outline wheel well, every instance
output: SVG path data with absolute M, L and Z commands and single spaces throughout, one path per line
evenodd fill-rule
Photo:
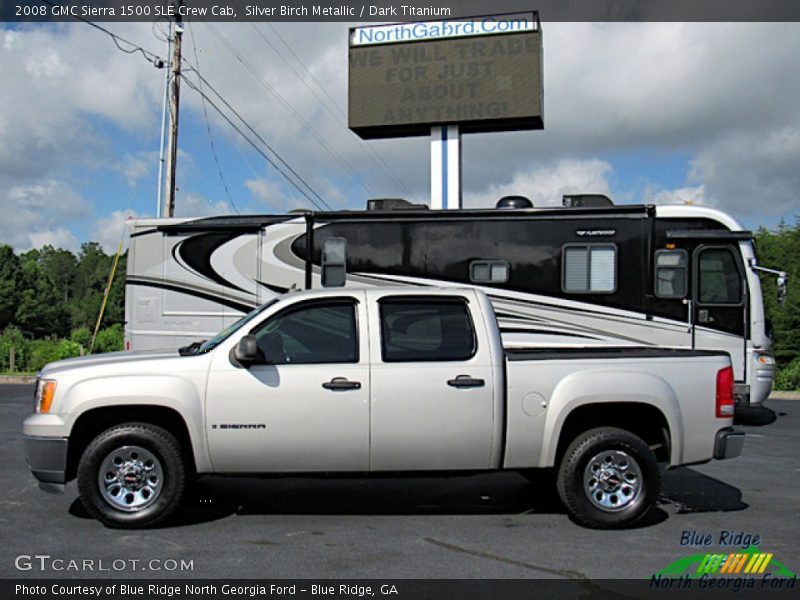
M 616 427 L 628 431 L 641 438 L 654 452 L 659 461 L 670 462 L 670 432 L 668 423 L 664 415 L 658 408 L 647 404 L 631 402 L 613 402 L 584 405 L 577 408 L 570 413 L 564 423 L 560 432 L 556 455 L 556 466 L 573 439 L 585 431 L 599 427 Z
M 122 405 L 124 406 L 103 407 L 90 410 L 79 416 L 70 433 L 67 460 L 67 481 L 75 479 L 77 471 L 77 467 L 81 456 L 88 445 L 97 435 L 113 426 L 123 423 L 140 422 L 159 426 L 173 434 L 178 439 L 185 454 L 186 465 L 194 471 L 194 460 L 191 441 L 187 427 L 181 415 L 173 409 L 159 406 L 141 405 Z

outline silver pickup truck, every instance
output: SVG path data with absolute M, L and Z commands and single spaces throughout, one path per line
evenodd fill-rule
M 556 468 L 558 494 L 577 522 L 594 527 L 622 527 L 642 517 L 655 502 L 660 490 L 659 460 L 672 467 L 740 455 L 745 435 L 731 429 L 734 406 L 733 377 L 729 356 L 721 353 L 650 348 L 504 348 L 492 307 L 483 292 L 459 289 L 343 289 L 291 293 L 265 304 L 210 340 L 171 352 L 119 353 L 55 362 L 42 369 L 37 385 L 34 414 L 25 420 L 23 428 L 28 465 L 44 490 L 61 491 L 74 478 L 87 511 L 110 527 L 146 527 L 165 520 L 179 505 L 192 477 L 204 474 L 370 473 L 475 472 Z

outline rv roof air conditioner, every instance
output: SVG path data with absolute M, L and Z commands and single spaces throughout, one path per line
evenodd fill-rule
M 569 208 L 602 207 L 606 207 L 614 205 L 611 199 L 602 194 L 578 194 L 574 195 L 564 195 L 562 202 L 563 206 Z
M 516 195 L 512 196 L 503 196 L 496 204 L 496 209 L 526 209 L 533 208 L 534 205 L 530 199 L 523 196 Z
M 401 198 L 380 198 L 378 199 L 369 199 L 367 202 L 367 210 L 372 211 L 410 210 L 422 210 L 430 208 L 424 204 L 415 204 Z

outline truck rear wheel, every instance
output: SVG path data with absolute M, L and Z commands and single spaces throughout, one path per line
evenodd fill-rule
M 77 476 L 79 492 L 83 505 L 91 516 L 112 527 L 137 528 L 153 526 L 165 520 L 179 506 L 186 484 L 186 467 L 180 444 L 173 435 L 161 427 L 144 423 L 128 423 L 113 427 L 99 434 L 86 448 L 79 462 Z
M 580 523 L 586 526 L 600 528 L 617 528 L 629 525 L 643 517 L 655 503 L 660 491 L 660 475 L 655 455 L 641 438 L 623 429 L 607 427 L 588 430 L 574 439 L 564 454 L 559 467 L 557 485 L 560 497 L 572 516 Z

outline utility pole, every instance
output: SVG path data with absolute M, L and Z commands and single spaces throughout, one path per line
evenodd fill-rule
M 164 68 L 164 81 L 162 97 L 162 115 L 159 142 L 159 158 L 157 188 L 157 193 L 156 216 L 160 219 L 164 206 L 164 197 L 165 187 L 164 173 L 166 161 L 165 149 L 166 143 L 166 131 L 167 121 L 166 117 L 167 113 L 170 94 L 169 84 L 170 80 L 170 71 L 169 64 L 162 64 L 160 68 Z M 171 22 L 167 38 L 167 45 L 165 57 L 172 55 L 172 39 L 174 35 L 174 28 Z
M 183 30 L 181 12 L 182 0 L 175 0 L 175 23 L 173 44 L 172 69 L 172 87 L 169 105 L 170 116 L 166 176 L 166 189 L 164 197 L 164 209 L 161 216 L 173 218 L 175 209 L 176 175 L 176 168 L 178 144 L 178 134 L 179 110 L 181 62 L 182 38 Z

